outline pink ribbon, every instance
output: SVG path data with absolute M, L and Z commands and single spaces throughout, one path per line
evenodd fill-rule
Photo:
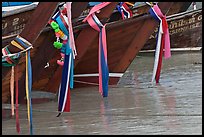
M 75 44 L 73 33 L 72 23 L 71 16 L 71 6 L 72 2 L 67 2 L 66 5 L 67 13 L 68 21 L 68 25 L 69 35 L 70 45 L 73 51 L 74 56 L 73 56 L 75 60 L 75 56 L 77 55 Z
M 154 5 L 153 10 L 154 8 L 154 10 L 157 14 L 162 20 L 162 26 L 164 34 L 163 33 L 164 37 L 164 50 L 165 48 L 164 55 L 165 59 L 169 58 L 171 57 L 170 46 L 170 39 L 169 35 L 168 24 L 166 20 L 166 16 L 164 15 L 163 14 L 158 6 L 159 5 Z
M 112 2 L 103 2 L 99 4 L 94 6 L 91 10 L 87 16 L 83 21 L 84 23 L 90 16 L 91 15 L 96 12 L 110 4 Z
M 155 54 L 155 59 L 153 72 L 152 81 L 153 83 L 154 79 L 156 79 L 156 83 L 159 83 L 160 73 L 161 72 L 162 60 L 163 51 L 164 51 L 164 55 L 165 59 L 169 58 L 171 57 L 170 46 L 170 39 L 169 35 L 168 26 L 166 19 L 166 16 L 162 14 L 161 10 L 159 9 L 158 5 L 154 5 L 152 9 L 152 10 L 149 11 L 153 14 L 153 17 L 160 20 L 160 24 L 158 34 L 157 44 Z
M 107 96 L 108 78 L 109 77 L 108 74 L 107 57 L 107 50 L 106 37 L 105 24 L 104 26 L 96 16 L 95 13 L 106 6 L 112 2 L 103 2 L 93 7 L 88 15 L 83 21 L 83 22 L 87 21 L 91 27 L 100 33 L 99 38 L 99 61 L 98 59 L 99 65 L 99 91 L 103 97 L 105 97 Z M 103 64 L 101 60 L 102 60 L 105 59 L 105 64 Z M 104 58 L 102 57 L 102 53 L 104 54 Z M 101 76 L 103 75 L 107 75 L 105 77 Z M 100 38 L 100 35 L 102 35 L 102 38 Z M 102 52 L 101 50 L 102 47 Z M 103 71 L 102 69 L 103 66 Z M 104 82 L 105 84 L 102 83 Z M 105 68 L 107 69 L 104 69 Z

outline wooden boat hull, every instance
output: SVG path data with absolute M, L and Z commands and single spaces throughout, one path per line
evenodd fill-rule
M 137 54 L 141 49 L 144 45 L 158 24 L 150 15 L 146 14 L 144 16 L 134 17 L 129 19 L 116 21 L 117 22 L 111 22 L 106 25 L 107 39 L 108 53 L 108 57 L 109 73 L 118 73 L 123 74 Z M 42 33 L 34 43 L 34 48 L 31 52 L 33 71 L 33 90 L 39 90 L 57 93 L 59 85 L 61 79 L 62 67 L 56 64 L 56 60 L 60 58 L 60 51 L 53 48 L 52 44 L 55 39 L 53 31 L 49 30 Z M 98 74 L 98 32 L 94 31 L 91 27 L 86 25 L 83 29 L 79 29 L 75 30 L 75 34 L 78 34 L 75 40 L 78 54 L 75 60 L 75 68 L 74 72 L 76 76 L 75 79 L 75 86 L 85 86 L 85 84 L 89 86 L 94 84 L 86 84 L 89 83 L 95 83 L 97 86 L 98 80 L 97 76 L 91 78 L 87 77 L 80 77 L 80 75 L 87 74 Z M 19 65 L 19 73 L 21 73 L 21 77 L 19 79 L 19 86 L 21 93 L 20 100 L 23 99 L 25 94 L 24 89 L 25 76 L 23 75 L 25 68 L 25 59 L 22 59 Z M 3 102 L 9 101 L 4 96 L 8 97 L 9 93 L 9 72 L 5 78 L 3 74 L 3 80 L 2 84 L 3 88 L 2 95 Z M 160 8 L 162 9 L 163 13 L 170 12 L 168 7 L 172 4 L 174 4 L 174 2 L 159 3 Z M 121 76 L 115 77 L 110 77 L 110 84 L 116 84 L 120 77 Z M 48 62 L 50 67 L 44 68 Z M 106 18 L 107 14 L 103 14 L 105 15 L 100 16 Z M 107 11 L 108 14 L 113 11 Z M 113 5 L 113 7 L 117 5 Z
M 36 7 L 36 5 L 30 5 L 32 6 L 25 7 L 18 10 L 15 10 L 11 12 L 7 12 L 2 14 L 2 45 L 3 47 L 9 44 L 11 40 L 13 40 L 16 36 L 18 34 L 24 29 L 25 25 L 29 19 L 33 12 Z
M 203 46 L 202 45 L 202 9 L 200 9 L 196 10 L 188 11 L 170 16 L 167 17 L 168 27 L 169 25 L 170 41 L 172 50 L 182 50 L 194 48 Z M 150 36 L 149 40 L 147 41 L 145 45 L 142 49 L 142 51 L 151 51 L 155 50 L 156 42 L 156 37 L 158 29 L 155 29 L 154 33 Z
M 7 12 L 2 14 L 2 47 L 4 47 L 10 43 L 17 35 L 21 33 L 24 28 L 26 24 L 29 20 L 37 6 L 38 5 L 30 5 L 26 7 L 25 7 L 15 10 Z M 76 7 L 77 6 L 83 9 L 87 8 L 88 2 L 80 2 L 76 4 L 72 4 L 72 9 L 75 9 Z M 79 11 L 72 12 L 72 18 L 75 19 L 82 13 L 78 13 L 82 10 L 78 10 Z M 59 5 L 61 5 L 60 3 Z
M 150 16 L 146 15 L 139 18 L 136 17 L 122 21 L 122 20 L 115 22 L 106 24 L 107 39 L 108 51 L 108 57 L 109 73 L 118 73 L 123 74 L 126 70 L 134 58 L 141 49 L 152 33 L 157 24 Z M 98 33 L 91 28 L 92 27 L 87 27 L 82 29 L 76 39 L 76 45 L 78 54 L 75 60 L 75 68 L 74 73 L 78 76 L 74 78 L 75 83 L 75 87 L 84 86 L 98 85 L 98 77 L 93 75 L 98 73 Z M 42 77 L 37 81 L 33 83 L 33 88 L 47 91 L 55 93 L 58 89 L 58 84 L 54 87 L 53 83 L 59 83 L 61 79 L 60 78 L 62 67 L 52 64 L 56 62 L 56 60 L 60 58 L 59 53 L 58 53 L 49 61 L 52 67 L 42 70 L 41 74 L 44 74 L 43 79 Z M 121 76 L 115 77 L 110 77 L 110 85 L 117 83 Z M 90 75 L 85 78 L 84 75 Z M 138 35 L 142 33 L 144 35 Z M 90 48 L 84 48 L 88 46 Z M 52 73 L 48 72 L 52 71 Z M 80 77 L 79 75 L 83 75 Z M 134 44 L 137 43 L 137 45 Z
M 167 5 L 170 6 L 165 10 L 167 10 L 166 15 L 166 16 L 173 15 L 173 14 L 186 11 L 191 4 L 193 2 L 174 2 L 171 6 Z M 149 8 L 149 6 L 143 2 L 144 3 L 139 5 L 141 6 L 138 6 L 132 9 L 133 13 L 133 16 L 135 16 L 143 14 L 148 12 Z
M 46 31 L 40 34 L 40 35 L 33 45 L 34 49 L 32 50 L 31 51 L 31 55 L 33 75 L 32 79 L 33 81 L 33 88 L 31 89 L 35 90 L 35 85 L 40 81 L 40 83 L 41 84 L 37 84 L 38 89 L 37 90 L 39 90 L 42 88 L 51 88 L 52 90 L 56 87 L 55 92 L 57 91 L 59 84 L 60 83 L 56 83 L 56 86 L 49 86 L 46 87 L 45 85 L 49 84 L 50 76 L 49 76 L 50 74 L 52 78 L 52 72 L 56 70 L 54 67 L 58 67 L 58 65 L 56 65 L 56 60 L 60 58 L 59 50 L 57 50 L 53 47 L 53 43 L 55 40 L 55 38 L 53 30 L 48 29 L 48 31 Z M 19 91 L 23 94 L 20 94 L 19 99 L 22 101 L 24 97 L 25 93 L 25 66 L 25 60 L 26 59 L 22 58 L 19 63 L 19 72 L 18 72 L 20 76 L 19 81 Z M 11 68 L 5 68 L 4 66 L 2 73 L 2 80 L 3 80 L 7 81 L 1 84 L 4 88 L 3 87 L 2 98 L 4 98 L 3 102 L 8 101 L 9 91 L 9 87 L 10 71 L 7 70 Z M 113 11 L 113 10 L 117 4 L 118 3 L 114 2 L 108 6 L 106 7 L 110 7 L 109 10 L 104 10 L 104 14 L 99 13 L 101 18 L 107 18 Z M 53 68 L 51 64 L 47 69 L 44 69 L 44 67 L 49 60 L 50 64 L 53 61 Z M 76 12 L 78 12 L 79 11 L 77 5 L 76 8 Z M 81 5 L 80 7 L 82 12 L 84 10 Z M 45 75 L 47 79 L 43 79 Z M 48 70 L 52 67 L 51 71 Z M 45 71 L 45 73 L 41 73 L 41 72 Z M 43 86 L 39 88 L 39 85 Z M 73 5 L 72 8 L 73 10 Z M 78 16 L 80 15 L 79 13 Z M 50 54 L 45 54 L 48 53 Z M 54 58 L 55 60 L 52 59 Z
M 34 39 L 30 41 L 29 38 L 32 38 L 32 35 L 37 35 L 36 30 L 40 28 L 36 28 L 35 31 L 31 36 L 29 34 L 28 40 L 33 43 L 33 50 L 31 50 L 31 60 L 33 60 L 33 58 L 37 58 L 38 59 L 37 61 L 37 65 L 34 65 L 33 61 L 30 62 L 32 62 L 33 74 L 33 79 L 34 77 L 39 75 L 38 71 L 42 64 L 44 59 L 42 58 L 38 58 L 43 56 L 43 54 L 37 54 L 40 53 L 44 50 L 41 50 L 43 46 L 42 45 L 46 46 L 46 50 L 47 48 L 49 51 L 49 47 L 53 50 L 50 50 L 56 52 L 52 45 L 55 37 L 53 33 L 41 33 L 39 37 L 35 37 L 38 39 Z M 11 68 L 7 67 L 2 67 L 2 81 L 5 81 L 3 82 L 2 83 L 2 102 L 7 102 L 10 93 L 9 90 L 9 85 L 11 72 Z M 19 79 L 19 91 L 24 93 L 20 94 L 19 98 L 21 98 L 21 94 L 23 98 L 25 94 L 25 58 L 21 58 L 18 64 L 19 69 L 18 73 Z M 73 16 L 71 17 L 76 17 L 80 15 L 80 14 L 84 9 L 82 8 L 86 8 L 88 2 L 83 2 L 81 3 L 74 3 L 72 7 L 74 9 L 78 9 L 72 14 Z M 50 41 L 44 40 L 47 36 L 50 37 Z M 29 31 L 30 30 L 25 28 L 23 31 L 25 34 L 25 31 Z M 42 63 L 40 64 L 38 63 L 42 61 Z M 79 10 L 78 10 L 80 6 L 81 9 Z M 30 22 L 28 23 L 32 23 L 34 22 Z M 28 22 L 26 25 L 27 26 Z M 43 3 L 42 5 L 44 5 Z M 53 12 L 54 14 L 54 11 Z M 50 45 L 47 45 L 48 44 Z
M 52 66 L 46 69 L 42 69 L 42 73 L 45 74 L 43 77 L 40 77 L 40 82 L 39 79 L 35 82 L 33 82 L 33 89 L 38 89 L 38 91 L 40 87 L 40 90 L 47 91 L 55 93 L 58 91 L 59 84 L 61 80 L 62 67 L 57 65 L 56 62 L 56 60 L 60 58 L 60 54 L 58 53 L 61 51 L 56 52 L 55 50 L 55 52 L 52 59 L 50 60 L 48 60 L 51 65 L 52 63 Z M 96 36 L 97 36 L 98 33 L 93 30 L 89 25 L 85 25 L 87 26 L 78 32 L 80 32 L 75 41 L 76 43 L 77 50 L 77 54 L 76 58 L 74 62 L 75 63 L 74 65 L 78 64 L 78 62 L 83 55 L 83 52 L 88 49 L 88 46 L 84 45 L 87 44 L 89 39 L 91 41 L 94 39 L 89 37 L 88 39 L 86 37 L 90 35 L 92 34 Z M 99 13 L 98 17 L 99 17 L 102 19 L 110 18 L 109 17 L 117 4 L 118 3 L 114 2 L 112 3 L 103 9 L 102 13 L 105 13 L 103 14 Z M 82 42 L 82 39 L 86 39 L 86 42 L 80 43 L 78 43 L 78 39 Z M 43 85 L 45 86 L 39 85 L 40 84 L 43 79 Z M 83 30 L 86 29 L 86 32 Z M 92 33 L 93 31 L 94 33 L 94 34 Z M 88 35 L 87 34 L 88 32 Z M 53 72 L 50 72 L 51 71 Z
M 14 39 L 17 35 L 18 34 L 23 30 L 25 25 L 29 19 L 37 5 L 29 5 L 31 6 L 24 7 L 20 9 L 7 13 L 3 13 L 2 16 L 2 45 L 3 47 L 9 44 L 10 41 Z M 184 11 L 190 6 L 191 2 L 177 2 L 173 4 L 175 5 L 169 8 L 169 13 L 168 11 L 167 15 L 171 15 L 176 13 Z M 133 16 L 139 16 L 148 13 L 149 7 L 147 4 L 144 3 L 136 7 L 131 8 L 132 12 L 133 12 Z M 121 19 L 121 16 L 119 12 L 115 12 L 110 18 L 110 21 L 115 21 Z M 85 16 L 89 13 L 90 9 L 91 8 L 88 8 L 82 12 L 81 15 L 81 16 Z M 81 6 L 82 10 L 84 8 L 82 4 Z M 77 16 L 73 15 L 74 18 Z

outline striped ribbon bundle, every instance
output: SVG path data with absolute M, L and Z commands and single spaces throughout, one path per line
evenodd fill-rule
M 133 15 L 132 11 L 130 9 L 125 2 L 120 2 L 118 6 L 117 4 L 117 8 L 120 13 L 121 13 L 122 17 L 122 19 L 124 19 L 132 17 Z
M 159 9 L 158 5 L 154 5 L 149 11 L 153 18 L 160 23 L 157 36 L 157 42 L 155 54 L 154 69 L 153 67 L 152 83 L 155 79 L 157 84 L 158 83 L 159 83 L 160 74 L 161 70 L 162 62 L 163 51 L 164 51 L 164 55 L 165 59 L 167 59 L 171 57 L 170 46 L 170 40 L 168 26 L 166 19 L 166 16 L 162 14 L 161 10 Z
M 72 29 L 71 14 L 71 2 L 67 2 L 65 6 L 67 11 L 67 17 L 60 12 L 60 11 L 54 16 L 51 18 L 54 20 L 58 23 L 60 28 L 63 32 L 64 34 L 68 36 L 68 40 L 65 42 L 63 44 L 61 51 L 64 55 L 64 63 L 63 67 L 62 74 L 61 82 L 59 87 L 58 102 L 58 110 L 59 112 L 58 117 L 61 113 L 62 112 L 70 112 L 70 88 L 73 88 L 73 79 L 74 63 L 74 59 L 76 55 L 76 50 L 75 46 L 73 33 Z
M 30 50 L 32 46 L 28 41 L 23 38 L 19 36 L 18 36 L 13 40 L 11 41 L 11 45 L 12 45 L 20 49 L 24 52 L 26 51 L 26 89 L 27 107 L 27 114 L 29 123 L 30 133 L 32 136 L 33 132 L 32 115 L 32 106 L 31 99 L 32 81 L 32 71 L 30 55 Z M 16 68 L 16 104 L 16 128 L 18 133 L 20 132 L 20 128 L 18 112 L 18 80 L 17 73 L 18 70 L 17 65 Z M 12 65 L 11 78 L 11 83 L 10 81 L 11 87 L 11 93 L 12 115 L 14 115 L 14 103 L 13 99 L 14 93 L 14 65 L 16 65 L 18 64 L 14 64 Z M 10 64 L 14 63 L 14 60 L 13 62 L 11 57 L 10 59 L 10 56 L 6 57 L 5 56 L 6 61 Z M 4 56 L 10 55 L 7 53 L 11 53 L 9 52 L 5 52 L 4 48 L 3 50 L 2 48 L 2 52 Z M 13 54 L 13 56 L 17 57 L 16 55 L 20 56 L 18 55 L 20 54 Z
M 2 55 L 3 53 L 2 62 L 2 66 L 7 67 L 12 67 L 11 70 L 10 85 L 11 101 L 11 115 L 14 116 L 15 112 L 16 109 L 16 129 L 19 134 L 20 132 L 20 126 L 18 114 L 18 74 L 17 76 L 18 70 L 18 66 L 17 64 L 19 60 L 20 54 L 13 54 L 13 56 L 11 56 L 11 54 L 8 49 L 8 47 L 4 47 L 3 49 L 2 47 Z M 16 80 L 16 90 L 15 88 L 16 96 L 16 108 L 14 111 L 14 81 Z M 16 73 L 14 76 L 14 70 L 16 68 Z M 15 80 L 14 79 L 15 76 Z M 15 56 L 16 55 L 18 56 Z
M 75 60 L 75 56 L 77 56 L 77 51 L 76 50 L 74 37 L 73 32 L 72 22 L 71 17 L 72 19 L 71 14 L 71 6 L 72 2 L 67 2 L 66 5 L 67 12 L 68 22 L 69 38 L 70 42 L 71 49 L 73 50 L 73 56 Z
M 110 4 L 110 2 L 104 2 L 94 6 L 91 10 L 87 17 L 82 21 L 85 22 L 87 21 L 92 28 L 99 32 L 99 60 L 98 58 L 99 65 L 98 63 L 99 71 L 99 91 L 103 97 L 107 97 L 108 95 L 108 91 L 109 73 L 107 59 L 107 49 L 106 38 L 106 34 L 105 25 L 102 24 L 95 14 L 95 12 L 99 11 L 101 9 Z
M 14 104 L 14 77 L 16 78 L 16 91 L 15 89 L 16 95 L 16 129 L 19 134 L 20 132 L 20 127 L 18 113 L 18 79 L 17 75 L 18 77 L 17 72 L 14 76 L 14 70 L 16 67 L 16 69 L 15 73 L 17 70 L 18 66 L 15 62 L 16 58 L 14 61 L 14 58 L 6 57 L 4 58 L 2 58 L 2 66 L 8 67 L 12 67 L 11 70 L 10 85 L 11 101 L 11 116 L 14 116 L 15 115 Z M 7 47 L 6 47 L 2 49 L 2 52 L 3 56 L 11 55 L 10 54 L 10 53 Z M 14 67 L 15 65 L 15 68 Z

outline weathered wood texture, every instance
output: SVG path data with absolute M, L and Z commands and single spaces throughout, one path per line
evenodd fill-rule
M 20 36 L 24 38 L 30 42 L 32 44 L 33 44 L 40 34 L 41 30 L 46 26 L 48 21 L 58 6 L 58 2 L 41 2 L 32 14 L 32 16 L 29 21 L 30 22 L 27 22 L 25 27 L 21 33 L 20 32 Z M 2 81 L 5 81 L 3 82 L 2 83 L 2 101 L 8 100 L 9 94 L 9 85 L 10 73 L 9 68 L 4 67 L 2 73 Z M 22 72 L 20 73 L 19 74 L 19 78 L 21 78 L 25 69 L 25 63 L 22 62 L 25 62 L 25 58 L 21 58 L 20 60 L 19 67 L 19 72 Z M 18 52 L 20 50 L 13 46 L 9 45 L 9 51 L 12 53 Z M 19 89 L 20 93 L 21 93 L 26 90 L 21 90 L 21 88 L 25 87 L 25 83 L 20 81 L 19 82 Z M 32 58 L 36 50 L 37 50 L 37 46 L 41 46 L 39 45 L 38 44 L 35 48 L 35 45 L 34 48 L 31 52 L 31 56 Z
M 171 48 L 184 48 L 197 47 L 202 46 L 201 41 L 202 43 L 202 11 L 200 8 L 199 10 L 191 11 L 187 11 L 182 13 L 167 17 L 167 20 L 169 28 L 170 38 Z M 157 27 L 154 31 L 154 32 L 146 43 L 142 50 L 154 50 L 156 47 L 156 38 L 158 30 L 158 28 Z

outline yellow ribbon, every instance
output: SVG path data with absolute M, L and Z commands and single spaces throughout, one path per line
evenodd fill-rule
M 11 115 L 14 116 L 14 66 L 12 66 L 11 74 L 10 85 L 11 99 L 11 113 L 12 111 Z
M 28 110 L 27 114 L 29 123 L 30 123 L 30 107 L 29 103 L 30 105 L 29 92 L 28 79 L 28 52 L 26 52 L 26 91 L 27 105 L 27 110 Z M 30 127 L 30 124 L 29 125 Z
M 19 44 L 15 41 L 13 41 L 15 40 L 11 41 L 11 44 L 22 50 L 24 50 L 24 48 Z
M 135 5 L 129 2 L 124 2 L 127 4 L 131 6 L 133 6 Z
M 11 44 L 20 49 L 24 51 L 26 51 L 26 92 L 27 106 L 27 113 L 28 119 L 30 130 L 32 130 L 31 125 L 31 121 L 30 117 L 31 119 L 30 114 L 31 110 L 30 106 L 31 108 L 30 104 L 31 106 L 29 91 L 29 80 L 28 76 L 29 78 L 28 73 L 29 73 L 28 70 L 29 69 L 28 64 L 28 60 L 29 56 L 28 55 L 28 51 L 19 44 L 14 40 L 10 42 L 12 43 Z M 25 44 L 30 45 L 30 43 L 21 37 L 20 36 L 16 36 L 21 39 Z M 31 133 L 32 135 L 32 131 L 30 131 Z

